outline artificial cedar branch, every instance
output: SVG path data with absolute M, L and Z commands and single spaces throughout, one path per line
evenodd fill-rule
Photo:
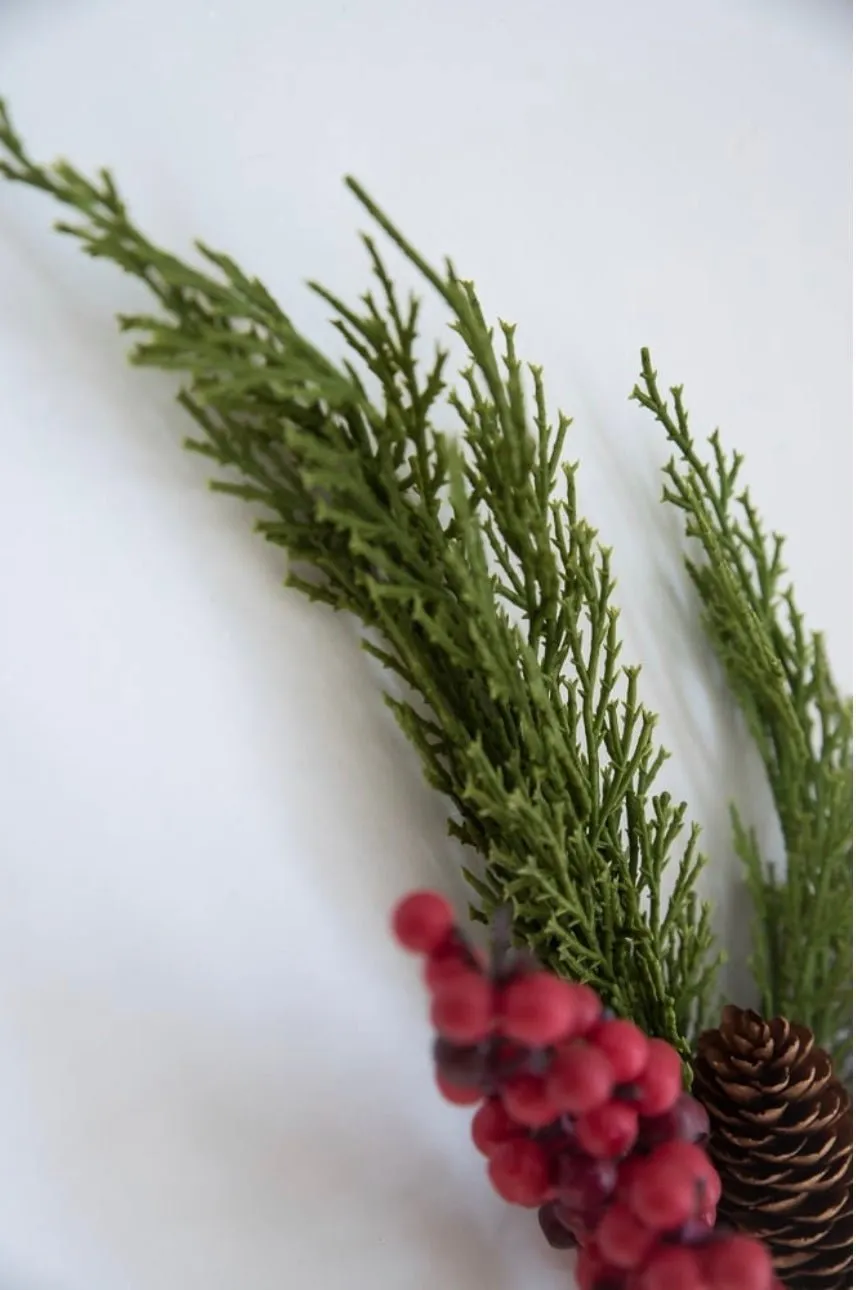
M 485 320 L 475 290 L 447 263 L 442 274 L 425 262 L 354 180 L 348 185 L 377 225 L 444 300 L 468 359 L 454 388 L 446 386 L 447 351 L 440 347 L 427 369 L 416 357 L 419 301 L 401 302 L 372 238 L 365 239 L 377 288 L 352 309 L 320 286 L 351 357 L 335 365 L 299 334 L 265 288 L 225 256 L 197 247 L 217 275 L 189 266 L 154 245 L 134 225 L 111 177 L 103 171 L 93 183 L 65 162 L 43 168 L 30 160 L 5 111 L 0 115 L 5 177 L 43 190 L 76 212 L 79 223 L 58 225 L 94 257 L 109 259 L 150 287 L 161 312 L 119 320 L 137 338 L 132 361 L 186 374 L 180 401 L 197 426 L 189 445 L 227 472 L 215 486 L 262 505 L 261 533 L 290 553 L 290 582 L 312 598 L 355 614 L 366 628 L 365 646 L 403 682 L 408 697 L 386 696 L 401 726 L 421 756 L 426 776 L 452 803 L 451 831 L 478 854 L 465 870 L 480 898 L 481 918 L 510 901 L 516 936 L 558 973 L 591 982 L 614 1009 L 688 1052 L 691 1033 L 714 976 L 708 911 L 694 895 L 700 864 L 697 827 L 684 831 L 685 807 L 653 789 L 666 753 L 653 742 L 654 717 L 637 698 L 637 669 L 621 667 L 609 553 L 577 511 L 574 467 L 560 464 L 569 418 L 549 419 L 540 369 L 523 367 L 515 349 L 513 328 L 503 325 L 499 342 Z M 671 857 L 678 859 L 673 895 L 662 890 Z M 436 423 L 456 417 L 460 434 L 448 435 Z

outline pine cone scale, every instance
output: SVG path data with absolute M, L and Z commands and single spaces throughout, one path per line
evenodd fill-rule
M 852 1122 L 847 1123 L 843 1118 L 836 1126 L 836 1132 L 834 1137 L 829 1137 L 819 1144 L 812 1154 L 815 1145 L 809 1137 L 804 1140 L 805 1146 L 801 1154 L 802 1161 L 806 1165 L 816 1165 L 825 1159 L 830 1165 L 834 1159 L 852 1157 L 850 1145 L 852 1138 Z
M 762 1166 L 767 1162 L 759 1162 L 760 1167 L 748 1171 L 745 1167 L 745 1156 L 735 1164 L 732 1160 L 726 1160 L 722 1153 L 717 1153 L 713 1158 L 717 1168 L 726 1167 L 731 1178 L 737 1183 L 756 1190 L 760 1182 L 769 1188 L 774 1189 L 781 1185 L 790 1195 L 792 1188 L 792 1171 L 787 1169 L 767 1170 Z
M 829 1249 L 838 1250 L 850 1250 L 853 1240 L 853 1216 L 852 1209 L 839 1216 L 830 1231 L 827 1245 Z
M 750 1151 L 760 1167 L 766 1165 L 778 1169 L 799 1157 L 803 1163 L 817 1164 L 833 1151 L 831 1143 L 824 1143 L 813 1156 L 809 1149 L 809 1139 L 805 1137 L 799 1138 L 793 1135 L 781 1135 L 780 1141 L 766 1134 L 762 1139 L 734 1131 L 730 1132 L 720 1129 L 721 1139 L 716 1148 L 716 1156 L 726 1167 L 739 1169 L 745 1166 L 747 1155 Z
M 827 1259 L 817 1259 L 802 1266 L 799 1271 L 799 1283 L 807 1290 L 849 1290 L 852 1285 L 852 1254 L 831 1265 Z
M 801 1077 L 793 1077 L 780 1094 L 785 1101 L 797 1101 L 802 1099 L 810 1089 L 816 1090 L 829 1084 L 833 1077 L 832 1065 L 826 1054 L 821 1055 L 825 1058 L 825 1064 L 819 1061 L 820 1054 L 814 1049 L 812 1063 L 806 1062 L 801 1071 Z
M 722 1179 L 721 1216 L 736 1227 L 768 1242 L 779 1278 L 795 1290 L 846 1290 L 852 1283 L 852 1203 L 853 1177 L 852 1112 L 847 1092 L 835 1076 L 830 1056 L 816 1047 L 810 1030 L 779 1017 L 767 1023 L 756 1013 L 731 1007 L 724 1010 L 720 1027 L 700 1035 L 694 1073 L 694 1095 L 705 1105 L 711 1121 L 708 1149 Z
M 780 1170 L 776 1172 L 765 1172 L 763 1161 L 752 1161 L 753 1168 L 747 1170 L 745 1158 L 736 1166 L 730 1161 L 726 1161 L 721 1153 L 711 1153 L 711 1157 L 718 1168 L 725 1168 L 735 1183 L 744 1185 L 756 1194 L 760 1184 L 774 1192 L 781 1190 L 791 1197 L 795 1209 L 801 1206 L 807 1210 L 813 1205 L 820 1204 L 831 1218 L 847 1200 L 846 1191 L 841 1197 L 839 1183 L 852 1183 L 852 1161 L 845 1159 L 841 1160 L 833 1171 L 819 1174 L 817 1183 L 809 1191 L 793 1196 L 793 1170 Z M 837 1204 L 830 1206 L 826 1203 L 827 1194 L 830 1190 L 838 1196 Z M 766 1209 L 772 1211 L 777 1202 L 772 1196 Z

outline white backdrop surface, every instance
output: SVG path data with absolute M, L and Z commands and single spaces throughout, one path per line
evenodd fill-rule
M 544 1250 L 531 1215 L 509 1212 L 488 1192 L 461 1113 L 440 1105 L 432 1090 L 417 973 L 385 940 L 387 906 L 412 883 L 436 882 L 462 898 L 442 811 L 389 719 L 350 626 L 281 589 L 281 559 L 251 536 L 245 511 L 205 492 L 203 467 L 176 447 L 186 427 L 163 377 L 127 370 L 111 315 L 142 300 L 130 284 L 47 231 L 55 211 L 36 195 L 0 187 L 0 541 L 0 1282 L 4 1290 L 483 1290 L 547 1290 L 572 1284 L 568 1261 Z M 837 0 L 587 0 L 436 0 L 431 5 L 389 0 L 0 0 L 0 87 L 36 155 L 114 166 L 141 223 L 177 250 L 199 234 L 265 278 L 300 324 L 325 339 L 324 312 L 301 285 L 315 275 L 346 297 L 366 285 L 356 210 L 339 179 L 354 172 L 428 254 L 448 253 L 479 284 L 487 308 L 519 323 L 520 349 L 545 365 L 551 398 L 574 413 L 582 506 L 615 550 L 627 659 L 644 663 L 642 686 L 673 755 L 663 783 L 690 801 L 712 859 L 705 880 L 734 956 L 726 988 L 746 1002 L 746 911 L 727 831 L 726 802 L 735 796 L 775 850 L 776 833 L 758 765 L 699 636 L 694 605 L 682 579 L 675 521 L 658 506 L 658 468 L 667 454 L 656 427 L 626 400 L 646 343 L 667 382 L 683 381 L 699 432 L 717 425 L 747 456 L 747 477 L 768 522 L 789 534 L 789 561 L 810 623 L 826 630 L 837 675 L 849 686 L 851 643 L 850 14 Z

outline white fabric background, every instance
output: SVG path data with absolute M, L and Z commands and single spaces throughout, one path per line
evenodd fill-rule
M 387 906 L 413 882 L 437 882 L 461 896 L 442 812 L 389 719 L 350 625 L 280 589 L 281 558 L 250 535 L 245 510 L 205 492 L 203 466 L 176 447 L 185 427 L 165 378 L 126 369 L 111 314 L 142 301 L 133 286 L 47 231 L 56 211 L 38 196 L 0 186 L 0 439 L 2 450 L 0 613 L 0 1276 L 4 1290 L 435 1290 L 546 1290 L 570 1284 L 569 1262 L 544 1250 L 531 1215 L 510 1212 L 489 1194 L 467 1136 L 466 1114 L 443 1107 L 431 1091 L 423 1002 L 414 970 L 385 940 Z M 747 455 L 747 477 L 766 518 L 789 535 L 789 559 L 810 624 L 825 628 L 839 678 L 850 685 L 850 7 L 832 0 L 532 0 L 313 0 L 1 0 L 0 84 L 34 153 L 114 166 L 141 222 L 179 250 L 200 234 L 260 274 L 310 332 L 325 338 L 324 313 L 300 284 L 315 275 L 347 297 L 367 281 L 355 229 L 365 223 L 339 181 L 355 172 L 428 254 L 448 253 L 480 285 L 487 308 L 518 321 L 521 350 L 545 364 L 551 398 L 575 414 L 583 507 L 615 549 L 627 659 L 644 663 L 642 686 L 674 754 L 663 783 L 689 799 L 712 858 L 706 881 L 735 957 L 727 988 L 747 1001 L 745 909 L 727 832 L 726 801 L 735 795 L 775 847 L 776 835 L 758 767 L 704 647 L 680 569 L 676 523 L 657 503 L 664 445 L 656 427 L 627 401 L 642 344 L 649 344 L 666 381 L 684 381 L 699 433 L 715 425 Z

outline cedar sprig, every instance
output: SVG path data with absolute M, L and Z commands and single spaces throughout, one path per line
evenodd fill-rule
M 474 288 L 447 262 L 442 273 L 429 266 L 352 179 L 347 184 L 376 225 L 445 302 L 466 359 L 458 379 L 447 384 L 448 352 L 441 346 L 426 366 L 417 358 L 419 301 L 400 298 L 372 237 L 364 238 L 375 285 L 353 309 L 320 286 L 312 288 L 327 302 L 350 356 L 336 365 L 300 334 L 265 289 L 227 257 L 198 244 L 205 268 L 194 268 L 155 246 L 134 226 L 109 172 L 90 181 L 64 161 L 44 168 L 31 161 L 4 110 L 0 125 L 5 177 L 45 191 L 77 213 L 78 222 L 58 224 L 91 256 L 110 260 L 148 285 L 159 313 L 121 318 L 121 327 L 137 336 L 132 362 L 186 374 L 180 401 L 197 425 L 188 445 L 224 470 L 214 487 L 262 507 L 260 531 L 289 554 L 289 582 L 314 600 L 355 614 L 366 628 L 362 645 L 397 678 L 386 699 L 421 758 L 427 779 L 452 802 L 451 831 L 476 854 L 466 867 L 484 919 L 510 901 L 516 938 L 559 974 L 593 983 L 611 1007 L 687 1052 L 692 1030 L 716 972 L 708 912 L 693 890 L 702 864 L 696 825 L 685 827 L 686 807 L 653 787 L 666 755 L 654 739 L 655 717 L 638 699 L 638 668 L 622 666 L 609 552 L 577 510 L 575 466 L 562 463 L 568 417 L 549 418 L 541 370 L 520 362 L 512 326 L 488 327 Z M 665 892 L 669 861 L 675 870 L 671 894 Z
M 643 349 L 641 381 L 631 396 L 656 417 L 677 453 L 665 467 L 664 500 L 683 511 L 687 536 L 697 540 L 700 554 L 686 557 L 686 567 L 700 597 L 703 623 L 764 762 L 780 822 L 786 857 L 784 872 L 762 855 L 757 837 L 733 808 L 735 846 L 744 864 L 755 912 L 753 971 L 762 992 L 762 1005 L 768 1017 L 782 1014 L 813 1029 L 818 1043 L 834 1054 L 842 1069 L 849 1068 L 852 1050 L 852 700 L 842 695 L 831 673 L 823 636 L 807 629 L 783 561 L 783 536 L 768 532 L 740 477 L 742 457 L 723 448 L 718 431 L 708 438 L 710 453 L 703 456 L 691 434 L 681 386 L 672 388 L 668 400 L 661 395 L 648 352 Z

